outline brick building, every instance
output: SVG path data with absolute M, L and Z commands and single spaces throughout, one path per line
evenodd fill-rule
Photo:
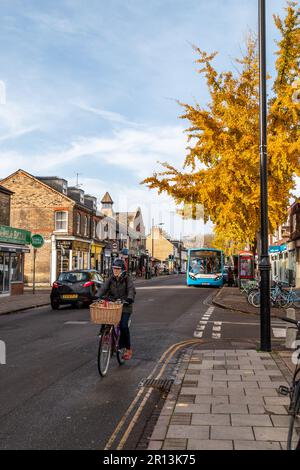
M 11 204 L 11 221 L 14 226 L 23 229 L 30 230 L 43 236 L 45 240 L 44 246 L 38 250 L 36 262 L 36 284 L 42 286 L 48 286 L 56 279 L 58 272 L 72 269 L 85 269 L 99 266 L 103 245 L 97 237 L 97 224 L 99 220 L 96 214 L 96 199 L 86 194 L 79 188 L 68 187 L 66 180 L 55 177 L 36 177 L 23 170 L 19 170 L 1 181 L 3 185 L 13 192 Z M 25 283 L 31 285 L 33 276 L 33 253 L 26 255 L 25 274 Z
M 28 245 L 31 241 L 31 232 L 18 229 L 10 226 L 11 200 L 13 192 L 0 185 L 0 297 L 6 295 L 15 295 L 22 294 L 24 289 L 24 255 L 30 251 Z

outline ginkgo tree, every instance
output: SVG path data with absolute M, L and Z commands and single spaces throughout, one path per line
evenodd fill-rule
M 215 246 L 225 249 L 229 255 L 247 244 L 254 245 L 260 224 L 259 143 L 259 66 L 257 40 L 252 34 L 247 38 L 245 52 L 241 58 L 237 59 L 238 71 L 217 72 L 213 65 L 213 61 L 217 53 L 208 54 L 197 47 L 194 48 L 198 56 L 197 62 L 200 66 L 199 74 L 204 75 L 210 96 L 210 103 L 206 106 L 179 103 L 185 109 L 181 118 L 190 122 L 187 131 L 189 145 L 183 168 L 178 170 L 168 163 L 164 163 L 162 172 L 154 174 L 143 181 L 149 188 L 168 193 L 177 203 L 191 204 L 194 208 L 201 203 L 205 209 L 205 219 L 210 218 L 215 227 Z M 276 75 L 271 96 L 269 100 L 268 129 L 269 216 L 269 224 L 271 232 L 286 219 L 286 212 L 295 184 L 295 176 L 300 176 L 300 111 L 299 100 L 295 98 L 295 84 L 300 76 L 300 9 L 297 2 L 288 2 L 284 21 L 274 15 L 274 21 L 281 34 L 281 39 L 278 43 L 276 66 Z

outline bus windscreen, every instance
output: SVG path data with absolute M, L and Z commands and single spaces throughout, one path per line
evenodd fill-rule
M 200 274 L 206 275 L 219 274 L 221 271 L 221 252 L 205 250 L 201 250 L 197 251 L 190 251 L 190 259 L 189 272 L 194 275 L 202 275 Z

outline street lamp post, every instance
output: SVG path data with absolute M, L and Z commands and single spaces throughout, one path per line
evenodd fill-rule
M 265 0 L 259 0 L 259 52 L 260 74 L 260 200 L 261 210 L 260 214 L 261 232 L 261 253 L 259 266 L 260 272 L 260 305 L 261 327 L 261 350 L 266 352 L 271 351 L 271 336 L 270 313 L 270 269 L 271 269 L 268 250 L 268 186 L 267 163 L 267 90 L 266 67 L 266 9 Z

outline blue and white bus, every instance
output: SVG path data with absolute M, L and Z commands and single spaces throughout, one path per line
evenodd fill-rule
M 224 253 L 220 250 L 208 248 L 201 248 L 197 249 L 190 249 L 188 252 L 187 284 L 189 286 L 206 286 L 221 287 L 223 284 L 224 258 Z

